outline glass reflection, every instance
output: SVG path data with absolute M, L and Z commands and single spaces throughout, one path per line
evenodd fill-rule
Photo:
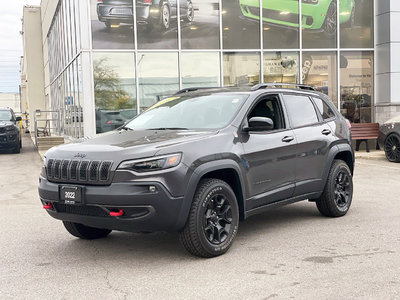
M 360 0 L 356 1 L 352 0 L 340 0 L 340 15 L 341 25 L 340 29 L 341 47 L 352 48 L 373 48 L 373 25 L 374 20 L 373 7 L 373 0 Z M 351 7 L 351 10 L 348 8 Z
M 215 87 L 220 86 L 220 65 L 219 58 L 220 56 L 218 52 L 185 52 L 181 54 L 182 88 L 195 87 Z
M 101 0 L 90 0 L 91 12 L 92 43 L 94 49 L 134 49 L 133 7 L 133 3 L 131 0 L 105 1 Z
M 215 49 L 219 48 L 220 41 L 219 40 L 219 0 L 195 0 L 192 5 L 191 1 L 188 5 L 190 9 L 187 9 L 186 12 L 181 12 L 181 41 L 182 49 Z
M 337 107 L 337 57 L 335 52 L 303 52 L 302 75 L 303 83 L 312 86 L 316 87 L 322 92 L 329 96 L 333 102 Z
M 238 86 L 243 85 L 256 84 L 260 82 L 260 53 L 224 53 L 223 59 L 224 77 L 224 86 L 234 85 Z
M 224 49 L 260 49 L 260 42 L 259 9 L 258 0 L 244 1 L 245 0 L 238 1 L 226 0 L 222 0 L 222 13 L 223 41 L 223 45 Z M 248 2 L 252 2 L 251 7 L 244 4 Z M 250 14 L 255 16 L 254 19 L 250 17 Z
M 112 130 L 122 126 L 128 120 L 134 117 L 137 111 L 136 106 L 136 91 L 134 65 L 134 53 L 93 53 L 94 84 L 96 125 L 96 132 L 100 133 Z
M 298 52 L 264 52 L 264 59 L 263 63 L 264 73 L 264 82 L 270 83 L 274 82 L 281 83 L 299 83 L 299 57 Z
M 335 48 L 337 43 L 337 2 L 333 0 L 316 1 L 312 0 L 305 0 L 302 4 L 302 17 L 303 39 L 303 48 Z M 352 8 L 343 6 L 340 14 Z M 346 22 L 345 17 L 340 21 Z
M 341 113 L 353 123 L 368 123 L 372 121 L 372 107 L 374 90 L 373 85 L 373 52 L 342 52 L 341 57 L 341 67 L 340 71 L 341 77 Z
M 179 90 L 178 67 L 178 53 L 156 53 L 138 53 L 138 73 L 139 81 L 140 107 L 141 111 L 145 110 L 155 103 L 175 93 Z

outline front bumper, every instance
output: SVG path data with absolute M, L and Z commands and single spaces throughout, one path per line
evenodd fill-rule
M 53 183 L 42 177 L 39 179 L 39 195 L 43 204 L 52 203 L 52 208 L 46 211 L 53 217 L 60 220 L 78 223 L 93 227 L 133 232 L 152 231 L 180 231 L 178 219 L 179 219 L 183 201 L 183 197 L 173 197 L 161 183 L 155 182 L 139 182 L 113 183 L 107 186 L 83 186 L 83 195 L 82 204 L 78 205 L 74 205 L 66 204 L 60 200 L 59 186 L 64 184 Z M 121 209 L 124 211 L 124 215 L 117 217 L 110 216 L 110 211 L 115 211 Z M 150 186 L 155 187 L 155 192 L 150 192 Z

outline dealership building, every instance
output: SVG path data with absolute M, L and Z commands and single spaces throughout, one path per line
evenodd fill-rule
M 382 123 L 400 113 L 400 92 L 395 88 L 400 82 L 400 26 L 400 2 L 396 0 L 285 0 L 165 0 L 42 0 L 40 7 L 30 6 L 24 8 L 23 28 L 24 52 L 21 91 L 40 89 L 35 97 L 24 91 L 22 101 L 32 116 L 37 108 L 49 111 L 47 118 L 52 119 L 54 133 L 73 138 L 81 138 L 114 129 L 163 98 L 173 95 L 180 89 L 192 87 L 209 87 L 256 84 L 261 82 L 296 83 L 314 86 L 329 96 L 344 116 L 354 123 L 371 122 Z

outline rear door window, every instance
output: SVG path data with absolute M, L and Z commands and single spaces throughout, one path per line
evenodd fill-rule
M 319 120 L 314 106 L 309 97 L 300 95 L 284 94 L 283 96 L 288 113 L 291 124 L 293 128 L 305 126 L 314 124 L 319 122 Z
M 318 109 L 321 114 L 322 118 L 325 120 L 335 117 L 335 115 L 332 109 L 330 108 L 328 104 L 326 104 L 323 100 L 319 98 L 313 97 L 313 99 Z

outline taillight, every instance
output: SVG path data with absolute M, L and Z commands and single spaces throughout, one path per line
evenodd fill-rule
M 152 4 L 152 0 L 144 0 L 143 3 L 146 4 Z
M 348 119 L 344 119 L 346 120 L 346 123 L 349 129 L 350 128 L 352 127 L 350 121 Z
M 98 0 L 98 3 L 103 3 L 103 0 Z
M 109 121 L 108 120 L 107 124 L 111 124 L 113 122 Z

